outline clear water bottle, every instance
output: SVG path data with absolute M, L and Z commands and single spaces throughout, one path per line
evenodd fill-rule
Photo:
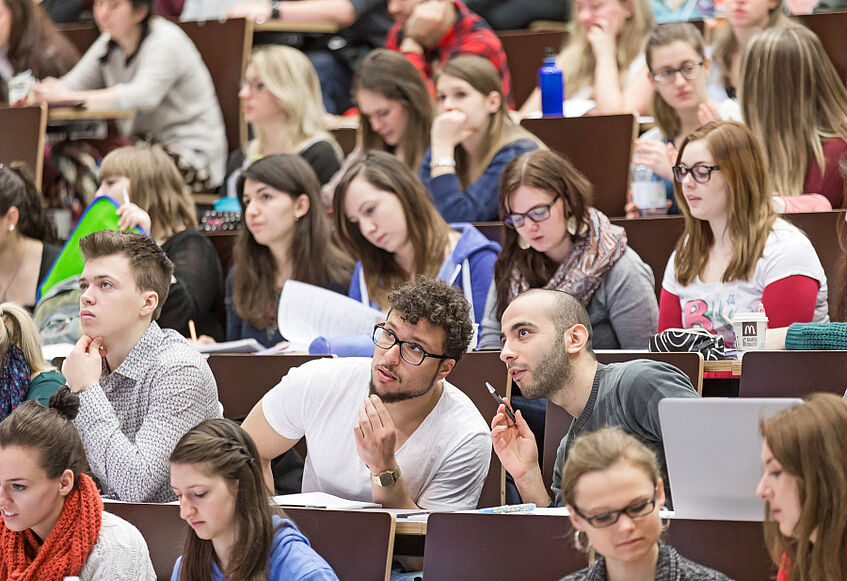
M 666 191 L 664 182 L 656 178 L 650 168 L 644 165 L 638 164 L 633 164 L 632 169 L 632 181 L 631 185 L 633 201 L 638 208 L 642 216 L 667 214 Z
M 542 102 L 542 113 L 544 117 L 553 116 L 563 116 L 563 98 L 564 88 L 562 71 L 556 64 L 557 53 L 554 49 L 547 47 L 542 67 L 538 71 L 538 85 L 540 89 Z

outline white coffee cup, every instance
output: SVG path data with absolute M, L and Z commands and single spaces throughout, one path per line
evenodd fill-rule
M 736 313 L 732 318 L 732 323 L 736 338 L 735 348 L 739 354 L 746 351 L 761 350 L 765 350 L 765 341 L 768 318 L 764 313 L 758 312 L 750 312 L 746 313 Z

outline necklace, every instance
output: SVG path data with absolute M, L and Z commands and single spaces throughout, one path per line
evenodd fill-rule
M 7 299 L 7 292 L 11 286 L 14 282 L 19 272 L 22 265 L 23 259 L 25 253 L 25 249 L 22 249 L 18 258 L 17 265 L 11 278 L 4 288 L 2 292 L 2 297 L 0 297 L 0 302 L 6 303 Z

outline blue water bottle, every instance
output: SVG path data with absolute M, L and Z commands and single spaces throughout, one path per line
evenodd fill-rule
M 538 70 L 538 85 L 541 93 L 542 105 L 542 113 L 544 117 L 553 116 L 563 116 L 563 90 L 564 88 L 562 70 L 556 64 L 557 53 L 554 49 L 547 47 L 542 67 Z

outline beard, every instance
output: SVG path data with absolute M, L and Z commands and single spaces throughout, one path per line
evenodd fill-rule
M 548 398 L 554 393 L 570 382 L 573 374 L 573 369 L 569 361 L 565 345 L 564 337 L 560 334 L 550 349 L 539 359 L 538 363 L 529 369 L 532 383 L 525 385 L 519 385 L 522 394 L 529 399 Z
M 438 374 L 437 368 L 436 371 L 429 380 L 422 383 L 414 382 L 419 385 L 412 385 L 407 389 L 398 391 L 382 392 L 382 393 L 377 390 L 373 377 L 374 372 L 373 369 L 369 385 L 369 395 L 377 395 L 383 403 L 387 404 L 400 402 L 420 397 L 429 393 L 435 385 L 435 380 Z M 402 386 L 404 381 L 397 377 L 397 383 Z

